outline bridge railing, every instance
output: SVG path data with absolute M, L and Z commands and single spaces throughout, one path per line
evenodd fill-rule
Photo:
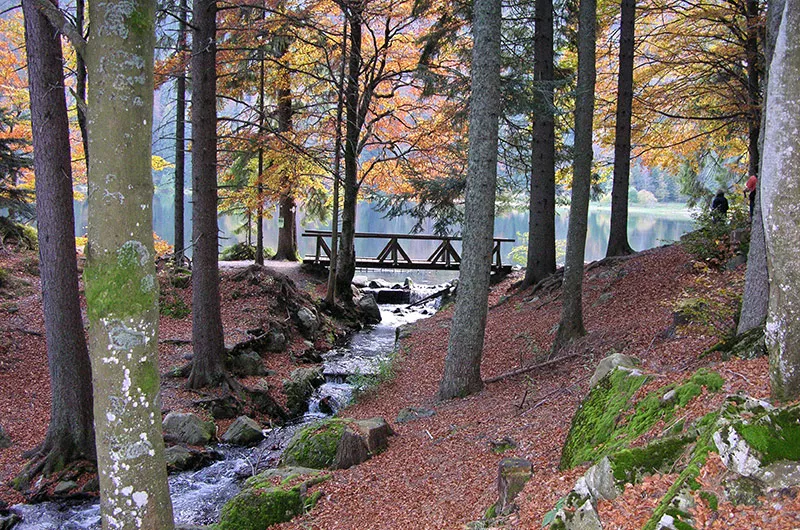
M 364 239 L 384 239 L 389 240 L 376 257 L 357 257 L 356 266 L 361 267 L 384 268 L 435 269 L 456 269 L 460 267 L 461 257 L 452 242 L 463 240 L 461 237 L 420 234 L 395 234 L 361 233 L 356 232 L 355 238 Z M 313 230 L 306 230 L 301 236 L 316 239 L 314 254 L 305 258 L 303 262 L 326 265 L 329 263 L 331 251 L 327 241 L 332 235 L 331 231 Z M 425 259 L 413 259 L 401 244 L 406 241 L 434 241 L 439 243 L 436 249 Z M 495 237 L 492 256 L 493 267 L 499 269 L 509 267 L 502 264 L 501 244 L 505 242 L 514 242 L 514 239 Z

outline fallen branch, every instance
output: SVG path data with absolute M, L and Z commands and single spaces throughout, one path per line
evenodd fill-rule
M 30 330 L 17 327 L 19 328 L 0 328 L 0 330 L 7 333 L 16 332 L 42 337 L 43 333 L 34 330 Z
M 417 301 L 406 306 L 406 309 L 409 309 L 418 305 L 420 305 L 428 301 L 439 297 L 444 295 L 450 291 L 451 287 L 447 287 L 447 288 L 427 296 Z
M 192 339 L 169 338 L 159 340 L 159 343 L 164 344 L 179 345 L 183 345 L 192 344 Z
M 585 381 L 591 377 L 587 376 L 571 385 L 565 387 L 561 387 L 554 390 L 549 393 L 542 398 L 531 407 L 519 413 L 518 415 L 522 415 L 528 412 L 536 409 L 545 403 L 550 399 L 558 395 L 565 393 L 570 392 L 579 384 Z
M 560 362 L 577 356 L 579 352 L 575 352 L 553 359 L 540 363 L 519 369 L 486 379 L 482 382 L 486 384 L 497 382 L 504 379 L 522 374 L 541 368 L 547 367 Z

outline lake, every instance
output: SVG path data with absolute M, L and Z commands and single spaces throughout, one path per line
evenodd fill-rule
M 629 212 L 628 236 L 631 246 L 636 250 L 643 250 L 676 241 L 693 227 L 691 212 L 683 204 L 658 204 L 650 206 L 632 205 Z M 610 228 L 610 205 L 592 203 L 589 214 L 585 261 L 593 261 L 604 257 Z M 414 223 L 410 218 L 385 219 L 382 214 L 371 208 L 369 203 L 359 203 L 357 231 L 363 232 L 408 234 Z M 498 216 L 495 221 L 495 233 L 496 237 L 515 238 L 517 243 L 503 243 L 504 262 L 511 262 L 510 253 L 513 246 L 525 244 L 518 235 L 528 232 L 528 212 L 515 211 Z M 162 238 L 171 242 L 173 238 L 173 207 L 171 197 L 155 196 L 153 206 L 155 231 Z M 234 233 L 242 223 L 241 217 L 226 215 L 219 218 L 220 236 L 220 247 L 224 248 L 246 239 L 246 233 Z M 427 258 L 436 246 L 436 242 L 408 241 L 402 244 L 413 259 Z M 387 241 L 356 239 L 356 255 L 376 256 Z M 276 212 L 272 219 L 264 220 L 265 246 L 274 249 L 277 243 L 278 221 Z M 556 220 L 556 238 L 562 240 L 566 239 L 569 216 L 568 207 L 558 208 Z M 85 203 L 76 203 L 76 234 L 85 234 L 87 214 Z M 314 239 L 299 237 L 300 254 L 311 254 L 314 250 Z M 301 209 L 299 228 L 300 234 L 304 228 L 329 229 L 329 224 L 307 223 L 304 227 Z M 191 220 L 186 219 L 186 244 L 190 242 Z M 559 263 L 563 262 L 563 244 L 559 256 Z M 432 233 L 431 222 L 424 232 Z M 186 213 L 190 216 L 190 205 L 186 204 Z M 461 243 L 457 242 L 453 245 L 459 249 Z

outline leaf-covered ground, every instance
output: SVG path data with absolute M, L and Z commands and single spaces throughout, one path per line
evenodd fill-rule
M 560 450 L 576 408 L 585 393 L 596 363 L 611 351 L 634 355 L 643 360 L 644 369 L 659 376 L 639 391 L 645 393 L 658 386 L 686 377 L 703 365 L 718 371 L 726 381 L 722 393 L 704 394 L 690 402 L 684 413 L 690 420 L 718 407 L 725 394 L 743 391 L 755 397 L 768 398 L 767 360 L 721 362 L 718 353 L 701 358 L 701 354 L 732 328 L 744 270 L 714 272 L 696 264 L 677 246 L 648 251 L 627 259 L 587 267 L 584 289 L 584 313 L 588 335 L 563 352 L 577 354 L 557 365 L 491 383 L 479 395 L 444 403 L 434 402 L 446 352 L 452 307 L 416 324 L 410 337 L 403 341 L 395 366 L 396 378 L 364 396 L 343 415 L 361 418 L 383 415 L 397 431 L 388 450 L 354 469 L 333 472 L 333 479 L 317 487 L 325 493 L 312 512 L 280 528 L 380 529 L 462 528 L 465 523 L 479 519 L 496 499 L 497 464 L 503 457 L 518 456 L 532 461 L 535 475 L 520 496 L 520 511 L 505 521 L 506 528 L 539 528 L 544 515 L 586 469 L 558 472 Z M 0 423 L 16 443 L 9 449 L 0 449 L 0 481 L 12 477 L 24 463 L 21 454 L 44 436 L 49 408 L 48 375 L 43 337 L 33 334 L 43 332 L 35 276 L 26 276 L 32 285 L 0 305 Z M 560 313 L 560 290 L 538 293 L 512 289 L 513 277 L 493 288 L 482 371 L 484 380 L 541 361 L 548 355 Z M 797 528 L 800 504 L 793 489 L 765 501 L 761 508 L 735 507 L 723 502 L 715 512 L 698 499 L 697 528 Z M 598 506 L 606 528 L 640 528 L 669 486 L 671 475 L 653 477 L 627 489 L 621 498 Z M 241 340 L 251 323 L 277 316 L 262 314 L 269 301 L 243 291 L 234 298 L 231 292 L 248 288 L 227 282 L 222 289 L 227 344 Z M 673 311 L 681 300 L 702 300 L 695 323 L 673 329 Z M 190 338 L 190 318 L 163 318 L 161 325 L 161 340 Z M 197 395 L 181 389 L 177 382 L 163 384 L 166 408 L 186 408 Z M 180 363 L 191 346 L 161 343 L 160 351 L 163 370 Z M 397 425 L 397 412 L 408 406 L 435 408 L 434 417 Z M 725 471 L 713 457 L 699 478 L 706 489 L 717 490 Z M 278 373 L 270 378 L 275 385 L 295 367 L 286 355 L 266 358 L 268 367 Z M 497 455 L 492 442 L 510 439 L 517 446 Z M 7 486 L 0 486 L 0 499 L 11 503 L 20 500 Z M 26 277 L 19 258 L 9 265 L 22 277 Z M 9 258 L 0 254 L 0 266 L 8 267 Z M 313 282 L 305 290 L 314 292 Z

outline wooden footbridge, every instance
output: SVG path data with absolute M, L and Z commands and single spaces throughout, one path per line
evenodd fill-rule
M 376 257 L 356 257 L 356 267 L 361 268 L 443 270 L 458 270 L 461 262 L 461 257 L 452 244 L 456 241 L 461 241 L 461 237 L 439 236 L 420 234 L 396 234 L 356 233 L 354 238 L 361 239 L 388 240 Z M 306 255 L 303 263 L 325 266 L 329 265 L 331 252 L 328 242 L 333 234 L 329 231 L 313 230 L 307 230 L 301 236 L 315 239 L 315 251 L 313 255 Z M 439 244 L 427 259 L 411 258 L 401 242 L 426 241 Z M 494 241 L 492 259 L 492 271 L 509 272 L 512 266 L 502 264 L 501 243 L 514 242 L 514 239 L 495 237 Z

